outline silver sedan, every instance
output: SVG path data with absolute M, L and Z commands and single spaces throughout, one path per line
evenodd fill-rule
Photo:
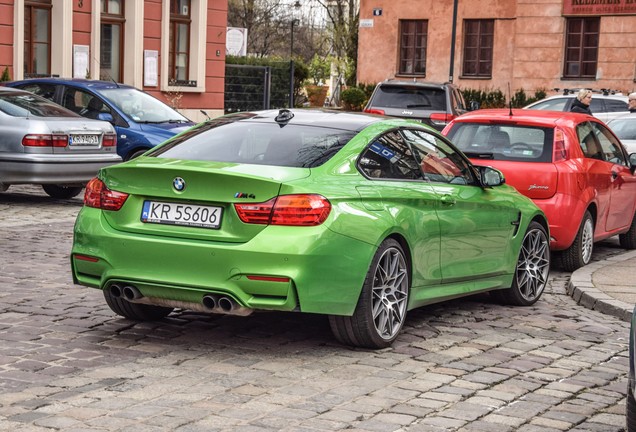
M 86 119 L 50 101 L 26 91 L 4 87 L 0 87 L 0 191 L 5 191 L 12 184 L 40 184 L 48 195 L 55 198 L 70 198 L 79 194 L 84 186 L 101 168 L 120 162 L 121 158 L 116 154 L 116 137 L 114 129 L 110 123 L 96 120 Z

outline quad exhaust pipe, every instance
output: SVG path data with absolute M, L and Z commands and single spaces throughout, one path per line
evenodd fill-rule
M 246 316 L 252 313 L 252 309 L 246 308 L 242 306 L 234 299 L 228 296 L 213 294 L 207 294 L 202 298 L 202 303 L 207 312 Z
M 114 284 L 110 286 L 109 291 L 112 296 L 116 298 L 123 298 L 130 301 L 139 299 L 143 297 L 141 293 L 138 288 L 132 285 L 126 285 Z
M 143 295 L 137 287 L 131 284 L 121 283 L 114 283 L 107 289 L 111 296 L 115 298 L 126 300 L 132 303 L 140 303 L 168 307 L 187 309 L 211 313 L 245 316 L 249 315 L 254 311 L 250 308 L 247 308 L 241 305 L 231 296 L 211 293 L 204 295 L 200 303 L 193 303 L 154 297 L 147 297 Z

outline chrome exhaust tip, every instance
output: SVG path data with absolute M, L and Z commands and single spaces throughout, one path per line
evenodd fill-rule
M 130 301 L 132 300 L 136 300 L 142 297 L 144 297 L 143 296 L 139 290 L 135 286 L 129 285 L 127 285 L 123 287 L 122 291 L 123 295 L 126 299 Z

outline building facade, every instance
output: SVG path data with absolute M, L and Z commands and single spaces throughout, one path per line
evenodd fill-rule
M 626 93 L 636 90 L 636 0 L 484 0 L 479 2 L 463 0 L 361 0 L 357 78 L 359 83 L 372 83 L 393 78 L 441 82 L 452 81 L 463 89 L 494 90 L 498 89 L 507 94 L 509 84 L 512 93 L 522 88 L 530 97 L 538 89 L 547 90 L 549 96 L 556 89 L 572 88 L 611 89 Z
M 11 80 L 42 76 L 52 76 L 111 80 L 132 85 L 149 93 L 176 108 L 191 120 L 199 121 L 205 118 L 202 109 L 211 117 L 224 113 L 225 42 L 227 21 L 227 0 L 0 0 L 0 72 L 7 69 Z

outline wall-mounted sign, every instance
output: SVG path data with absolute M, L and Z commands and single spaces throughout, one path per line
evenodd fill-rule
M 359 22 L 359 27 L 362 28 L 370 28 L 374 26 L 374 20 L 372 19 L 360 19 Z
M 623 15 L 636 14 L 636 0 L 565 0 L 563 4 L 563 15 L 567 16 L 588 15 Z
M 380 8 L 374 8 L 373 11 L 373 16 L 381 16 L 382 14 L 382 9 Z

